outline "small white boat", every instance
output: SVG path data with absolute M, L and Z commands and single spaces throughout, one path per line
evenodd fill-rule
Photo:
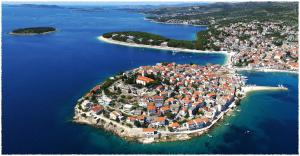
M 212 138 L 212 135 L 208 134 L 207 135 L 208 137 Z
M 279 84 L 278 87 L 281 88 L 286 88 L 281 84 Z
M 230 124 L 228 123 L 224 124 L 227 126 Z
M 248 130 L 244 132 L 246 133 L 244 134 L 249 134 L 251 132 Z
M 243 76 L 241 76 L 242 79 L 247 80 L 248 78 L 249 77 Z

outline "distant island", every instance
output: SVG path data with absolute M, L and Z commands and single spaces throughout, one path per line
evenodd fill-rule
M 19 7 L 24 7 L 39 8 L 64 8 L 64 7 L 57 5 L 50 5 L 46 4 L 48 5 L 42 4 L 21 4 L 19 5 L 13 5 Z
M 87 124 L 102 128 L 119 136 L 127 140 L 134 140 L 143 143 L 163 142 L 167 141 L 186 140 L 199 135 L 203 134 L 207 131 L 230 110 L 237 105 L 241 98 L 245 96 L 247 92 L 258 90 L 287 90 L 287 88 L 281 86 L 277 87 L 257 86 L 246 86 L 244 77 L 238 74 L 230 68 L 218 65 L 211 65 L 201 66 L 194 64 L 158 63 L 153 66 L 144 66 L 118 74 L 105 80 L 102 84 L 96 86 L 84 96 L 79 99 L 75 107 L 75 111 L 74 122 Z
M 52 33 L 56 31 L 56 29 L 52 27 L 30 27 L 26 28 L 22 28 L 16 29 L 10 32 L 9 34 L 14 35 L 34 35 L 45 34 Z
M 168 6 L 156 8 L 151 8 L 137 9 L 134 11 L 141 13 L 146 14 L 146 19 L 161 23 L 175 24 L 194 25 L 213 25 L 215 24 L 220 25 L 227 26 L 233 23 L 243 22 L 247 23 L 252 21 L 257 20 L 261 22 L 272 21 L 280 21 L 287 25 L 298 25 L 298 2 L 244 2 L 234 3 L 218 2 L 205 5 L 180 6 L 172 7 L 174 6 Z

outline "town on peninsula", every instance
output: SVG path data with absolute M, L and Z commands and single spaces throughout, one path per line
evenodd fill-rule
M 244 97 L 247 91 L 256 90 L 272 89 L 277 90 L 285 90 L 288 88 L 280 87 L 245 86 L 245 78 L 230 68 L 219 65 L 211 65 L 201 66 L 192 64 L 158 63 L 154 66 L 143 66 L 117 75 L 108 79 L 101 84 L 96 86 L 82 98 L 78 100 L 75 110 L 74 122 L 89 124 L 103 128 L 124 138 L 130 140 L 135 140 L 144 143 L 167 141 L 185 140 L 204 133 L 229 111 L 238 104 L 239 100 Z

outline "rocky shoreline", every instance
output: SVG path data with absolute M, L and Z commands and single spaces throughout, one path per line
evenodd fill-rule
M 154 143 L 165 142 L 182 141 L 191 139 L 194 137 L 199 136 L 206 133 L 208 131 L 202 131 L 194 133 L 186 134 L 172 134 L 166 135 L 158 139 L 146 138 L 143 137 L 142 134 L 133 135 L 129 135 L 130 133 L 121 127 L 110 122 L 105 122 L 104 120 L 100 120 L 100 121 L 96 123 L 92 120 L 87 118 L 77 117 L 76 118 L 77 115 L 76 114 L 72 122 L 79 124 L 84 124 L 93 126 L 93 127 L 101 129 L 118 136 L 123 139 L 127 141 L 132 141 L 141 143 L 145 144 Z
M 111 122 L 107 122 L 107 121 L 102 119 L 98 120 L 98 121 L 92 118 L 88 117 L 83 117 L 78 114 L 75 113 L 75 115 L 73 118 L 73 122 L 76 123 L 81 124 L 85 124 L 90 125 L 96 128 L 102 129 L 106 131 L 116 135 L 129 141 L 130 139 L 131 141 L 135 140 L 135 136 L 131 135 L 131 133 L 127 130 L 110 121 Z
M 93 126 L 93 127 L 105 130 L 105 131 L 116 135 L 127 141 L 133 141 L 146 144 L 149 143 L 162 142 L 166 142 L 183 140 L 187 140 L 193 138 L 187 134 L 176 134 L 165 136 L 155 140 L 151 138 L 147 138 L 143 137 L 142 130 L 138 128 L 137 127 L 135 131 L 139 133 L 134 133 L 130 132 L 133 130 L 129 129 L 125 129 L 112 121 L 107 122 L 106 120 L 100 119 L 98 122 L 92 118 L 86 118 L 82 117 L 78 114 L 75 113 L 75 115 L 73 118 L 73 122 L 79 124 L 84 124 Z M 198 136 L 202 134 L 203 133 L 198 133 L 198 135 L 193 134 L 193 136 Z
M 193 138 L 194 137 L 200 136 L 208 133 L 208 131 L 212 128 L 214 128 L 215 124 L 212 124 L 212 125 L 203 130 L 189 133 L 168 133 L 163 135 L 159 138 L 154 139 L 152 138 L 145 138 L 142 133 L 142 130 L 137 130 L 141 133 L 136 133 L 134 134 L 118 125 L 113 123 L 113 121 L 107 122 L 104 120 L 99 120 L 99 122 L 96 121 L 91 118 L 84 118 L 79 115 L 81 114 L 75 114 L 74 119 L 73 117 L 73 122 L 79 124 L 84 124 L 93 126 L 93 127 L 101 129 L 118 136 L 123 139 L 127 141 L 132 141 L 141 143 L 146 144 L 152 143 L 169 142 L 180 141 L 189 140 Z M 215 123 L 219 120 L 224 118 L 221 116 L 213 123 Z M 234 110 L 232 109 L 228 109 L 228 110 L 224 115 L 228 112 L 230 112 Z

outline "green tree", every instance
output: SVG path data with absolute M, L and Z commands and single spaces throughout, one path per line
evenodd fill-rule
M 141 127 L 141 123 L 138 121 L 134 121 L 134 125 L 139 128 Z

